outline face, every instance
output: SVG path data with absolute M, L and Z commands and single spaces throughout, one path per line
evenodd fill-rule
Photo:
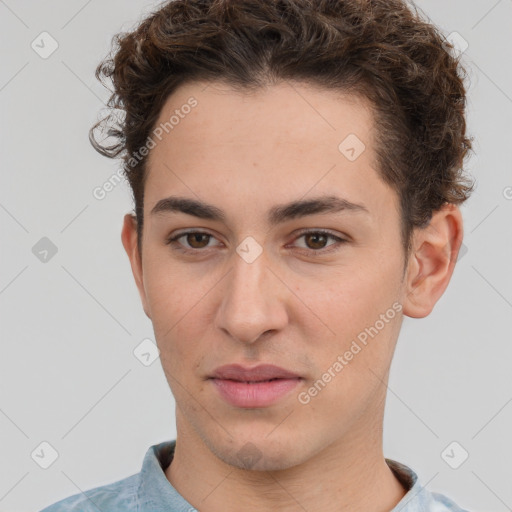
M 163 368 L 176 401 L 178 430 L 201 439 L 211 452 L 228 464 L 246 468 L 249 457 L 253 469 L 283 469 L 306 461 L 339 442 L 361 447 L 381 420 L 387 375 L 402 320 L 402 301 L 405 296 L 398 196 L 376 173 L 373 114 L 364 100 L 296 83 L 276 85 L 255 93 L 239 93 L 220 83 L 207 85 L 198 83 L 185 85 L 169 98 L 156 125 L 167 122 L 178 109 L 180 121 L 158 135 L 149 156 L 145 195 L 142 263 L 131 252 L 131 260 L 146 314 L 151 318 Z M 211 378 L 219 367 L 234 364 L 250 368 L 263 364 L 277 365 L 298 377 L 268 383 L 248 384 Z M 125 218 L 126 240 L 136 232 Z M 185 108 L 192 96 L 197 102 L 193 108 Z M 177 197 L 190 202 L 161 201 Z

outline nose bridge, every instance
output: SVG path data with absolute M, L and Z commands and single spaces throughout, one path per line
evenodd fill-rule
M 218 327 L 229 333 L 235 339 L 248 343 L 256 341 L 265 331 L 281 329 L 286 321 L 286 313 L 285 308 L 279 296 L 282 291 L 277 280 L 268 267 L 269 262 L 263 253 L 252 261 L 242 253 L 233 255 L 233 268 L 226 277 L 227 281 L 218 314 Z M 243 250 L 243 244 L 238 248 Z

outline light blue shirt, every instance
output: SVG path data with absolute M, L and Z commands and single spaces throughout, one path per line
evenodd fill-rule
M 131 476 L 107 485 L 94 488 L 64 499 L 44 509 L 40 512 L 195 512 L 198 511 L 186 501 L 168 481 L 164 472 L 172 460 L 176 441 L 172 440 L 151 446 L 146 453 L 140 473 Z M 432 492 L 421 486 L 416 473 L 406 466 L 390 459 L 385 459 L 388 465 L 408 491 L 407 493 L 391 512 L 467 512 L 444 495 Z

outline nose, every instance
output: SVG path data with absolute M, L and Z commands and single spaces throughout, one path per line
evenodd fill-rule
M 216 325 L 231 337 L 243 343 L 252 344 L 267 332 L 277 332 L 284 328 L 288 321 L 286 302 L 287 289 L 270 269 L 268 260 L 264 252 L 254 261 L 250 264 L 237 254 L 233 255 L 233 267 L 224 280 L 223 295 L 216 317 Z

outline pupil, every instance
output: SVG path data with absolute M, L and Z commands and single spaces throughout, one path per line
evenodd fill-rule
M 192 247 L 198 247 L 194 244 L 198 243 L 200 247 L 204 247 L 201 245 L 201 241 L 200 239 L 204 237 L 208 237 L 210 235 L 200 234 L 192 234 L 194 235 L 189 235 L 189 242 Z M 190 236 L 192 240 L 192 244 L 190 238 Z
M 318 242 L 318 239 L 323 239 L 324 243 L 325 241 L 325 235 L 319 234 L 315 234 L 311 235 L 307 235 L 310 240 L 311 238 L 317 240 L 317 242 L 313 242 L 313 245 Z M 322 248 L 324 244 L 321 241 L 320 243 L 320 247 L 313 247 L 316 248 Z

